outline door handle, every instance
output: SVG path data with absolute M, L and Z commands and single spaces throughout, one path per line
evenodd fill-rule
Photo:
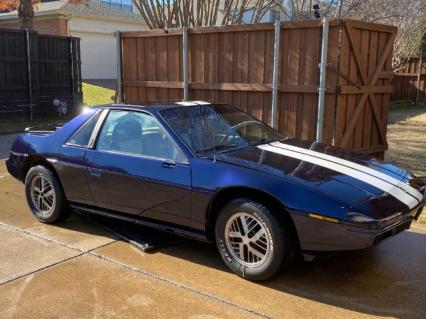
M 165 161 L 162 163 L 162 167 L 167 168 L 172 168 L 176 167 L 176 164 L 172 161 Z
M 89 168 L 88 170 L 88 174 L 91 176 L 96 177 L 100 177 L 101 175 L 101 171 L 102 170 L 98 169 Z

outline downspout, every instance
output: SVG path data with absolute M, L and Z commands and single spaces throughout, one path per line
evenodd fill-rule
M 73 17 L 73 13 L 69 13 L 71 14 L 66 15 L 67 27 L 67 36 L 70 37 L 71 35 L 70 26 L 70 22 Z

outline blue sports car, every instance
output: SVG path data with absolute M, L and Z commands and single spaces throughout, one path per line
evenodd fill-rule
M 320 253 L 362 249 L 373 245 L 410 227 L 413 220 L 421 214 L 425 201 L 425 180 L 414 176 L 405 170 L 370 157 L 321 143 L 288 138 L 242 111 L 227 105 L 201 102 L 181 102 L 146 106 L 117 104 L 89 108 L 63 126 L 51 129 L 33 128 L 17 138 L 12 147 L 7 164 L 10 174 L 24 182 L 27 201 L 33 213 L 41 222 L 52 223 L 65 219 L 73 209 L 134 222 L 204 241 L 215 242 L 225 263 L 234 273 L 252 280 L 266 280 L 275 274 L 284 266 L 290 265 L 296 256 L 304 256 L 307 261 Z

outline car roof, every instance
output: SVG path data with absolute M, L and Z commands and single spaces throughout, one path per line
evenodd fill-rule
M 142 110 L 147 111 L 151 113 L 160 111 L 166 109 L 174 108 L 179 107 L 184 107 L 200 105 L 211 105 L 212 103 L 204 101 L 183 101 L 181 102 L 172 102 L 160 103 L 146 104 L 148 105 L 135 104 L 117 103 L 101 105 L 99 107 L 105 108 L 124 109 Z

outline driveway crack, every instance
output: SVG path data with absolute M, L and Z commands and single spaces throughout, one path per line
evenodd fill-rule
M 200 295 L 211 300 L 236 308 L 239 310 L 264 318 L 274 318 L 266 314 L 231 301 L 227 299 L 212 294 L 175 281 L 166 277 L 137 268 L 107 257 L 94 251 L 117 242 L 117 240 L 114 240 L 105 244 L 86 250 L 79 249 L 52 239 L 44 237 L 29 231 L 10 225 L 0 222 L 0 226 L 5 227 L 48 242 L 79 252 L 78 254 L 72 256 L 45 266 L 24 274 L 19 275 L 4 282 L 0 283 L 0 286 L 7 284 L 14 281 L 59 265 L 63 263 L 85 255 L 89 255 L 110 263 L 114 264 L 127 269 L 154 280 L 186 290 L 194 294 Z
M 202 296 L 215 301 L 234 307 L 238 309 L 249 313 L 254 314 L 263 318 L 274 318 L 266 314 L 231 301 L 227 299 L 220 297 L 210 293 L 199 290 L 187 285 L 183 284 L 160 275 L 137 268 L 107 257 L 91 250 L 88 254 L 127 269 L 133 271 L 150 278 L 183 289 Z
M 112 241 L 102 245 L 97 246 L 87 250 L 80 249 L 66 244 L 56 240 L 42 236 L 33 232 L 14 226 L 10 225 L 0 222 L 0 226 L 2 226 L 27 235 L 32 236 L 37 238 L 66 248 L 84 253 L 104 247 L 113 243 L 117 242 L 117 240 L 112 240 Z

